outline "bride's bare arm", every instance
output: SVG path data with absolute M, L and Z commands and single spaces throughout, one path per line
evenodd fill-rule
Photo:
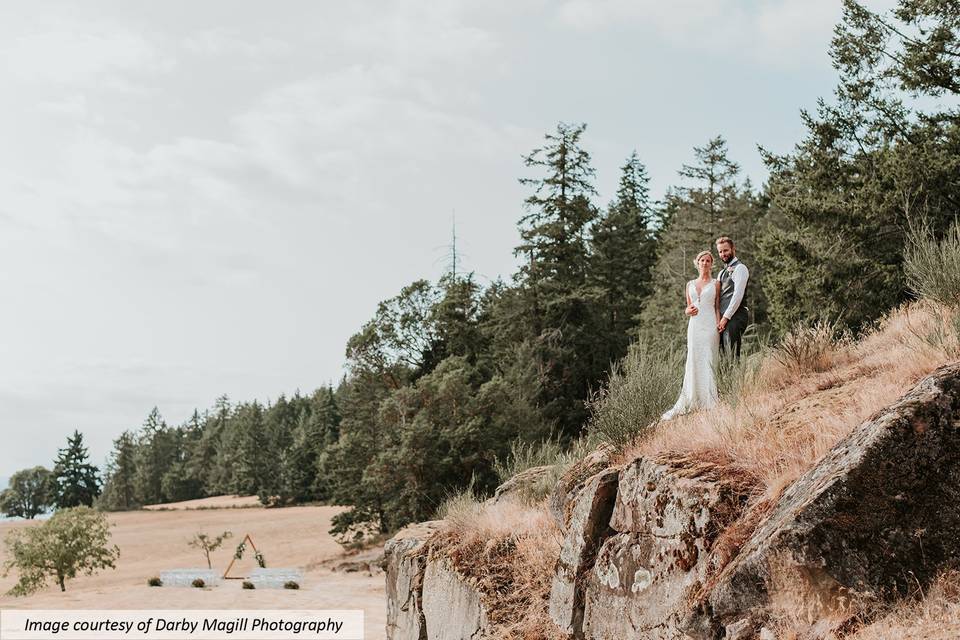
M 720 311 L 720 294 L 721 286 L 719 281 L 717 281 L 715 286 L 716 288 L 715 297 L 715 312 L 718 326 L 719 325 L 721 316 Z
M 692 301 L 690 297 L 690 284 L 691 283 L 687 282 L 684 287 L 686 304 L 685 311 L 685 315 L 690 316 L 697 315 L 698 310 L 693 305 Z

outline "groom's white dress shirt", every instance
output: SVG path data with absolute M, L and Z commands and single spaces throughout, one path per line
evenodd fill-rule
M 730 265 L 724 268 L 733 268 L 731 278 L 734 284 L 734 292 L 730 301 L 726 309 L 724 310 L 723 317 L 729 320 L 737 311 L 744 297 L 747 282 L 749 278 L 749 269 L 741 262 L 735 258 Z

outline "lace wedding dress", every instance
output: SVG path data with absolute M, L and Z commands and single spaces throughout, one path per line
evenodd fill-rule
M 699 310 L 698 314 L 689 318 L 687 333 L 687 352 L 684 377 L 681 393 L 675 405 L 662 416 L 662 420 L 668 420 L 679 415 L 698 409 L 713 407 L 719 401 L 715 377 L 715 368 L 718 358 L 720 337 L 717 328 L 717 316 L 715 312 L 716 284 L 712 281 L 704 285 L 702 291 L 698 295 L 695 281 L 691 281 L 687 284 L 690 300 Z

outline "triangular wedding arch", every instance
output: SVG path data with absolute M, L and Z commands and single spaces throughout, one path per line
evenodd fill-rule
M 229 575 L 230 571 L 237 560 L 242 559 L 246 544 L 247 544 L 248 542 L 256 557 L 259 553 L 250 535 L 245 533 L 245 536 L 238 547 L 238 548 L 225 571 L 224 570 L 223 579 L 244 579 L 248 576 L 233 576 Z M 240 548 L 244 546 L 244 550 Z

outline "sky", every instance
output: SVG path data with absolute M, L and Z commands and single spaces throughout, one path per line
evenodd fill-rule
M 298 390 L 307 392 L 341 378 L 346 340 L 373 314 L 377 304 L 418 278 L 436 279 L 445 271 L 454 215 L 463 267 L 483 283 L 512 274 L 525 189 L 516 180 L 529 175 L 522 160 L 559 121 L 588 123 L 582 140 L 597 170 L 598 205 L 610 201 L 621 165 L 634 148 L 647 166 L 654 196 L 661 197 L 698 145 L 721 133 L 744 174 L 760 185 L 766 176 L 756 145 L 783 154 L 804 136 L 799 114 L 830 94 L 837 80 L 826 53 L 841 0 L 484 0 L 325 2 L 311 1 L 90 1 L 81 3 L 7 1 L 0 6 L 0 294 L 4 310 L 0 315 L 0 480 L 37 463 L 49 466 L 73 429 L 83 432 L 94 463 L 102 464 L 120 432 L 138 428 L 154 405 L 174 425 L 221 396 L 266 402 Z

